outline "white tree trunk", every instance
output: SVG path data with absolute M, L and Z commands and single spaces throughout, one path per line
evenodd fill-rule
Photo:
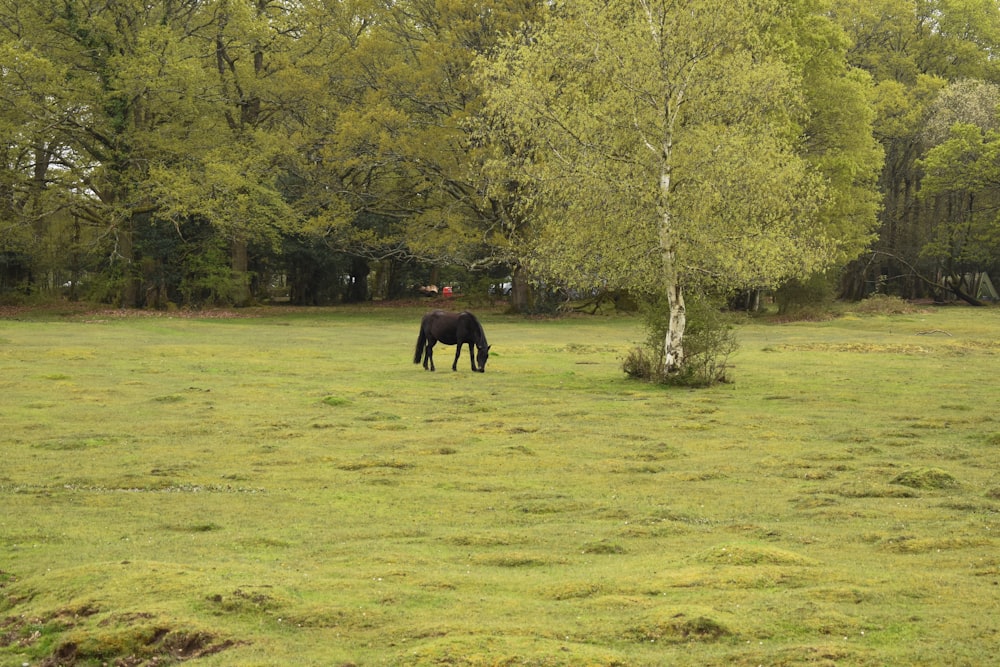
M 683 290 L 679 276 L 676 252 L 676 233 L 673 227 L 672 204 L 673 148 L 675 127 L 685 98 L 685 86 L 681 85 L 675 90 L 664 109 L 665 115 L 664 135 L 660 150 L 661 167 L 660 180 L 661 215 L 659 238 L 664 273 L 662 284 L 667 294 L 669 310 L 669 321 L 664 343 L 664 372 L 669 375 L 681 371 L 685 362 L 683 341 L 686 325 L 686 314 Z M 654 39 L 663 39 L 651 21 Z
M 679 372 L 685 363 L 683 341 L 686 325 L 686 313 L 683 289 L 678 274 L 675 240 L 670 204 L 670 192 L 672 173 L 671 161 L 672 153 L 672 134 L 668 134 L 663 149 L 663 166 L 660 185 L 663 210 L 659 233 L 660 249 L 664 272 L 662 284 L 667 296 L 669 311 L 668 329 L 665 335 L 664 348 L 664 372 L 669 375 Z M 672 131 L 672 122 L 668 125 Z
M 664 342 L 664 370 L 669 374 L 678 372 L 684 365 L 684 355 L 683 338 L 686 326 L 686 312 L 683 292 L 683 288 L 674 281 L 674 284 L 667 286 L 669 309 L 669 323 Z

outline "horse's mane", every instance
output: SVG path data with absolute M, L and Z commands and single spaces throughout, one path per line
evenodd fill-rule
M 488 345 L 484 329 L 474 314 L 468 311 L 463 311 L 463 314 L 468 316 L 476 326 L 477 332 L 477 347 L 487 347 Z

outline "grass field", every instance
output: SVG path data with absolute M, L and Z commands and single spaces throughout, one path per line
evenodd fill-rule
M 663 389 L 625 380 L 619 361 L 643 334 L 637 321 L 619 317 L 528 320 L 487 312 L 480 315 L 494 351 L 485 374 L 449 370 L 452 348 L 439 349 L 436 374 L 412 364 L 420 309 L 251 310 L 249 318 L 197 318 L 44 311 L 0 320 L 0 665 L 164 665 L 191 659 L 201 665 L 986 665 L 1000 655 L 1000 381 L 1000 310 L 955 307 L 890 317 L 850 315 L 822 323 L 741 324 L 732 383 L 706 390 Z

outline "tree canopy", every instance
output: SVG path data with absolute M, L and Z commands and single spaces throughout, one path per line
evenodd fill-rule
M 818 271 L 861 252 L 875 223 L 874 182 L 882 155 L 870 132 L 869 79 L 845 63 L 846 42 L 837 27 L 803 3 L 744 0 L 722 4 L 699 0 L 621 0 L 558 4 L 542 28 L 527 41 L 511 41 L 489 69 L 488 102 L 521 142 L 513 160 L 499 159 L 496 170 L 520 169 L 533 194 L 534 227 L 522 243 L 535 271 L 583 288 L 610 287 L 667 294 L 671 315 L 663 354 L 667 372 L 681 369 L 684 361 L 685 291 L 765 286 Z M 831 92 L 839 98 L 836 108 L 825 105 Z
M 730 3 L 684 0 L 545 2 L 538 0 L 180 0 L 168 3 L 12 0 L 0 6 L 0 291 L 7 295 L 69 290 L 130 306 L 162 307 L 170 303 L 247 303 L 282 281 L 300 303 L 390 294 L 412 276 L 429 277 L 432 266 L 513 273 L 516 285 L 615 285 L 635 290 L 759 287 L 844 265 L 843 293 L 860 297 L 879 275 L 924 274 L 1000 268 L 987 234 L 995 217 L 983 188 L 958 191 L 958 160 L 973 138 L 955 125 L 978 127 L 988 146 L 997 112 L 988 92 L 999 82 L 995 56 L 1000 36 L 1000 10 L 992 0 L 740 0 Z M 954 231 L 958 197 L 974 201 L 975 240 L 961 251 L 940 241 Z M 897 285 L 908 297 L 921 294 L 928 281 L 908 278 Z M 868 244 L 877 254 L 851 262 Z

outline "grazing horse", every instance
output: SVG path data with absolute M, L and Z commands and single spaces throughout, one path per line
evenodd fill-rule
M 434 371 L 433 348 L 437 341 L 447 345 L 457 345 L 455 357 L 452 368 L 455 372 L 463 344 L 468 344 L 472 371 L 484 372 L 490 349 L 482 326 L 473 314 L 467 311 L 458 313 L 434 310 L 423 317 L 415 351 L 414 363 L 420 363 L 422 357 L 424 370 Z M 473 356 L 473 345 L 477 348 L 477 354 Z

